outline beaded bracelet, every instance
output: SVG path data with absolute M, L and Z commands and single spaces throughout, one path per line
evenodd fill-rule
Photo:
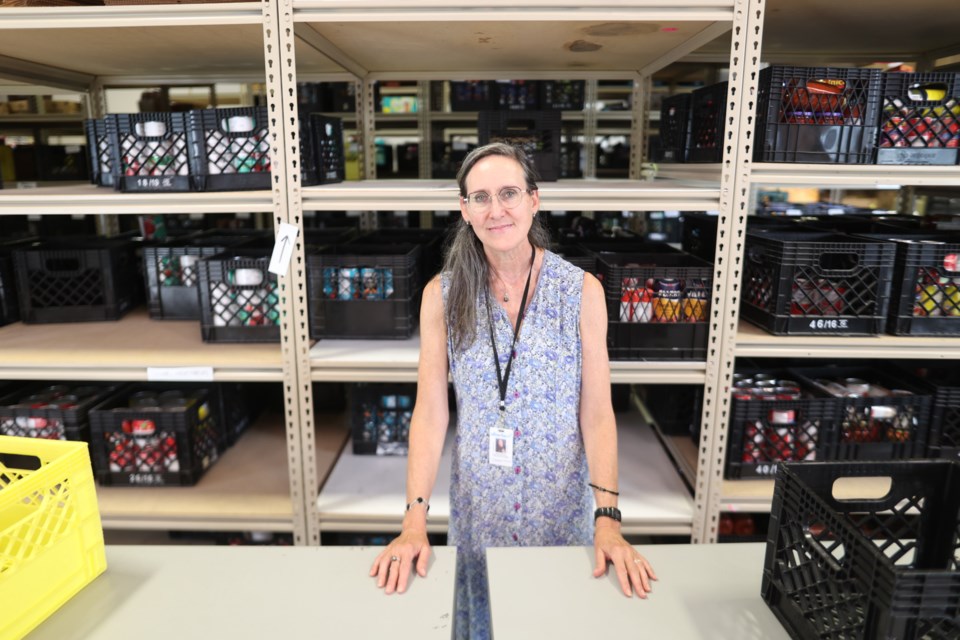
M 417 497 L 415 500 L 407 504 L 405 511 L 409 511 L 411 507 L 418 504 L 422 504 L 426 506 L 426 512 L 429 513 L 430 506 L 428 502 L 421 497 Z
M 588 483 L 588 487 L 589 486 L 599 491 L 617 496 L 620 496 L 619 492 L 607 489 L 599 486 L 592 483 Z

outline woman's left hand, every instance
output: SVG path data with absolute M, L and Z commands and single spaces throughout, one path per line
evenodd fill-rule
M 620 533 L 618 524 L 612 522 L 608 525 L 601 518 L 597 523 L 594 540 L 595 544 L 596 564 L 593 574 L 595 578 L 604 575 L 608 560 L 613 565 L 623 592 L 628 597 L 632 596 L 633 590 L 641 598 L 646 598 L 651 589 L 650 580 L 658 580 L 648 561 L 627 542 Z

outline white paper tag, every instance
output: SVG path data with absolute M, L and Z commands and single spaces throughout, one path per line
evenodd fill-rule
M 179 382 L 188 381 L 202 381 L 206 382 L 214 380 L 213 367 L 147 367 L 147 381 L 175 381 Z
M 280 277 L 285 276 L 291 260 L 295 242 L 298 234 L 298 227 L 287 223 L 281 223 L 276 236 L 275 243 L 268 270 Z
M 513 466 L 513 431 L 503 428 L 491 428 L 489 442 L 489 459 L 491 464 L 499 466 Z

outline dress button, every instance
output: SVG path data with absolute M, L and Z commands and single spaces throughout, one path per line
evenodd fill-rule
M 521 468 L 522 467 L 518 466 L 516 467 L 515 468 L 515 474 L 520 474 L 521 472 Z
M 514 506 L 515 511 L 516 511 L 520 510 L 521 506 L 521 504 L 519 503 L 515 503 Z
M 514 541 L 518 541 L 518 536 L 515 532 L 512 536 L 512 537 Z

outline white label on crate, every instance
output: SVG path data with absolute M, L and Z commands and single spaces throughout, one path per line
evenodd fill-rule
M 208 382 L 214 380 L 213 367 L 147 367 L 147 381 L 199 381 Z
M 298 233 L 298 227 L 287 223 L 281 223 L 278 229 L 271 259 L 268 267 L 268 271 L 275 274 L 280 277 L 285 276 L 291 259 L 295 243 Z

